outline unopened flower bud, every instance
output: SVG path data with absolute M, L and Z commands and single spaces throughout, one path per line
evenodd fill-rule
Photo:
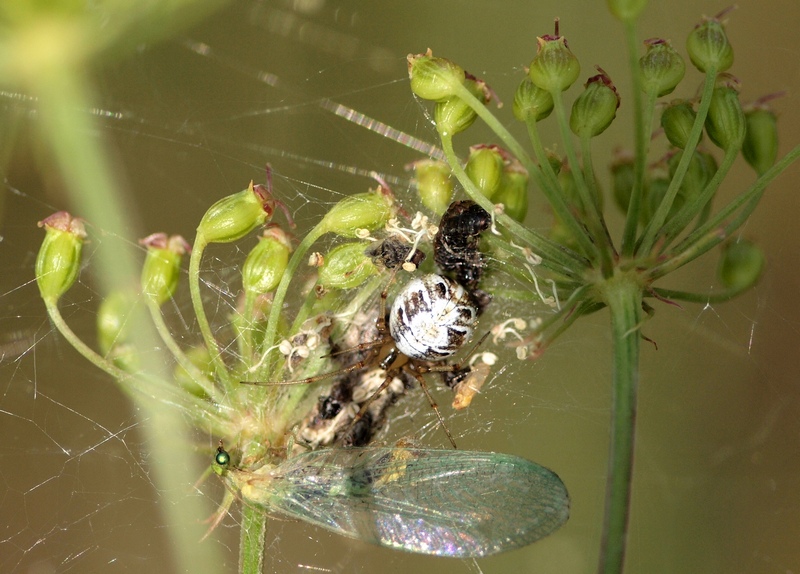
M 504 158 L 502 154 L 497 146 L 481 145 L 471 146 L 469 156 L 465 167 L 465 171 L 471 180 L 481 192 L 481 193 L 491 200 L 499 188 L 503 178 Z
M 615 153 L 610 167 L 612 179 L 612 191 L 615 203 L 623 213 L 627 212 L 635 180 L 635 175 L 634 158 L 632 154 L 618 149 Z
M 140 354 L 135 346 L 129 343 L 124 343 L 119 345 L 115 345 L 106 355 L 106 359 L 112 362 L 118 368 L 128 373 L 134 373 L 140 371 L 141 367 L 141 358 Z
M 683 100 L 679 100 L 672 103 L 662 112 L 661 119 L 661 125 L 664 130 L 666 136 L 671 144 L 681 149 L 685 148 L 688 142 L 690 133 L 696 117 L 696 113 L 693 107 L 689 102 Z
M 322 233 L 334 233 L 340 236 L 354 238 L 358 236 L 359 230 L 365 229 L 371 231 L 382 227 L 394 214 L 393 202 L 391 196 L 384 192 L 382 187 L 377 191 L 356 194 L 347 197 L 340 201 L 328 212 L 320 223 L 319 228 Z
M 149 298 L 159 306 L 170 299 L 176 291 L 180 274 L 181 257 L 191 249 L 189 245 L 180 235 L 168 236 L 164 233 L 155 233 L 139 241 L 139 243 L 147 248 L 147 252 L 141 275 L 141 287 L 143 294 Z
M 646 191 L 646 201 L 644 207 L 642 220 L 645 222 L 649 221 L 656 212 L 666 194 L 670 183 L 670 179 L 662 175 L 658 175 L 647 180 Z M 683 201 L 681 196 L 677 195 L 671 207 L 668 218 L 674 215 L 682 205 Z
M 710 139 L 723 150 L 727 151 L 732 149 L 736 150 L 740 149 L 745 138 L 747 123 L 739 99 L 738 91 L 730 84 L 716 86 L 713 92 L 707 117 L 705 123 L 705 127 Z
M 527 213 L 528 205 L 528 181 L 529 177 L 527 171 L 516 161 L 510 165 L 507 165 L 504 171 L 504 176 L 500 188 L 492 199 L 493 203 L 501 203 L 504 207 L 504 213 L 516 221 L 523 221 Z
M 439 216 L 444 213 L 451 202 L 453 194 L 453 183 L 449 166 L 444 161 L 424 159 L 413 163 L 415 178 L 417 189 L 424 206 Z
M 525 77 L 520 83 L 515 94 L 513 105 L 513 113 L 518 120 L 525 122 L 530 120 L 537 122 L 544 119 L 549 116 L 553 109 L 554 104 L 551 93 L 535 85 L 529 77 Z
M 641 13 L 647 4 L 647 0 L 607 0 L 607 4 L 610 11 L 616 18 L 623 22 L 630 22 L 636 19 Z
M 209 379 L 213 379 L 214 375 L 214 368 L 212 359 L 207 347 L 200 345 L 188 349 L 185 354 L 191 363 L 204 375 Z M 205 398 L 206 394 L 204 390 L 186 369 L 180 365 L 176 365 L 173 372 L 173 378 L 184 390 L 200 398 Z
M 537 37 L 538 46 L 537 53 L 530 65 L 529 76 L 535 85 L 553 94 L 567 90 L 577 79 L 580 73 L 580 65 L 577 59 L 569 49 L 565 38 L 557 35 Z
M 348 289 L 357 287 L 371 276 L 376 274 L 377 270 L 370 257 L 365 254 L 365 250 L 372 245 L 368 242 L 353 242 L 340 245 L 331 250 L 325 257 L 325 262 L 319 271 L 318 283 L 327 289 Z
M 565 164 L 565 159 L 560 156 L 554 152 L 547 150 L 546 153 L 547 161 L 555 174 L 558 175 L 561 171 Z
M 280 204 L 272 195 L 268 187 L 263 185 L 254 186 L 252 180 L 247 189 L 223 198 L 212 205 L 205 213 L 197 229 L 199 239 L 208 243 L 223 243 L 235 241 L 243 237 L 259 226 L 269 221 L 274 213 L 275 207 Z
M 731 67 L 734 57 L 732 47 L 729 42 L 723 25 L 717 17 L 705 19 L 694 28 L 687 39 L 687 51 L 694 66 L 700 71 L 704 73 L 712 70 L 717 73 L 723 72 Z
M 465 72 L 460 66 L 446 59 L 433 56 L 429 49 L 425 54 L 409 54 L 407 58 L 409 75 L 412 91 L 421 98 L 438 102 L 455 96 L 459 85 L 463 84 L 465 80 Z
M 692 155 L 687 170 L 681 183 L 680 190 L 676 198 L 676 203 L 673 204 L 673 208 L 680 207 L 684 203 L 694 198 L 701 193 L 714 174 L 717 167 L 712 155 L 695 150 Z M 668 161 L 670 177 L 674 177 L 677 167 L 681 160 L 682 156 L 685 152 L 681 151 L 671 156 Z
M 743 290 L 755 284 L 759 279 L 765 263 L 765 259 L 762 251 L 752 243 L 743 239 L 725 245 L 721 258 L 718 272 L 720 279 L 724 286 L 730 289 Z
M 748 164 L 752 166 L 758 175 L 765 173 L 775 162 L 778 152 L 777 119 L 775 113 L 765 106 L 761 105 L 745 112 L 747 129 L 742 148 L 743 155 Z
M 291 245 L 286 233 L 278 227 L 270 227 L 265 230 L 258 243 L 249 253 L 242 268 L 242 280 L 244 291 L 256 295 L 270 292 L 276 289 L 281 280 L 288 263 Z
M 645 55 L 640 58 L 639 63 L 641 73 L 643 88 L 646 93 L 653 93 L 659 97 L 670 94 L 685 76 L 685 64 L 683 59 L 667 40 L 659 39 L 650 39 L 645 42 L 647 49 Z
M 113 291 L 103 300 L 98 309 L 96 325 L 98 345 L 102 355 L 106 355 L 114 348 L 127 342 L 131 326 L 132 315 L 136 302 L 135 297 L 130 293 L 123 291 Z
M 465 102 L 456 95 L 436 103 L 434 110 L 434 120 L 439 134 L 452 136 L 465 130 L 473 124 L 478 114 Z M 483 81 L 479 80 L 468 74 L 464 84 L 465 88 L 480 101 L 485 104 L 491 99 L 491 92 Z
M 592 77 L 587 81 L 584 92 L 580 94 L 573 104 L 570 120 L 570 127 L 574 134 L 583 138 L 595 137 L 604 131 L 611 123 L 615 117 L 620 103 L 620 98 L 612 81 L 602 70 L 598 68 L 601 73 Z
M 44 227 L 46 234 L 38 253 L 35 266 L 35 275 L 41 296 L 46 303 L 55 304 L 62 295 L 72 286 L 78 275 L 81 264 L 81 255 L 83 243 L 86 236 L 85 228 L 82 220 L 74 217 L 64 211 L 60 211 L 46 218 L 38 223 L 38 227 Z

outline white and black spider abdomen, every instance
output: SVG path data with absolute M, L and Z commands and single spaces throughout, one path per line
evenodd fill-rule
M 432 274 L 411 280 L 394 299 L 389 315 L 389 330 L 398 350 L 409 358 L 430 361 L 440 361 L 452 356 L 470 339 L 478 312 L 464 288 L 457 283 L 443 276 Z

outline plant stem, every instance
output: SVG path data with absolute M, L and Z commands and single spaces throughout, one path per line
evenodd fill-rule
M 702 134 L 705 121 L 709 109 L 717 74 L 715 69 L 711 69 L 706 74 L 704 86 L 699 108 L 680 161 L 670 181 L 668 188 L 657 209 L 644 231 L 635 251 L 642 254 L 650 253 L 655 242 L 667 217 L 687 171 L 692 157 Z
M 48 68 L 35 76 L 31 90 L 37 95 L 39 124 L 45 139 L 52 148 L 57 165 L 65 180 L 76 212 L 91 222 L 102 222 L 107 236 L 130 237 L 132 226 L 130 213 L 106 152 L 108 148 L 97 134 L 98 130 L 92 110 L 97 108 L 80 70 L 61 66 Z M 196 474 L 196 462 L 190 450 L 184 447 L 192 440 L 187 436 L 182 409 L 168 408 L 179 394 L 182 398 L 177 404 L 193 410 L 191 399 L 182 399 L 187 393 L 176 393 L 166 385 L 156 383 L 167 380 L 163 372 L 165 362 L 155 353 L 143 355 L 143 374 L 137 374 L 135 384 L 131 375 L 116 376 L 121 388 L 132 396 L 141 412 L 141 428 L 148 451 L 150 475 L 159 492 L 168 494 L 168 502 L 162 506 L 171 546 L 174 550 L 175 563 L 164 568 L 185 572 L 205 572 L 211 564 L 220 564 L 219 552 L 211 545 L 197 545 L 202 533 L 198 523 L 207 510 L 201 500 L 186 495 L 186 486 Z M 139 284 L 139 265 L 130 251 L 110 241 L 99 250 L 95 262 L 99 271 L 95 276 L 106 293 Z M 138 349 L 156 349 L 158 336 L 144 320 L 132 334 L 132 344 Z M 129 391 L 141 388 L 145 380 L 148 399 Z M 78 350 L 95 354 L 90 348 L 82 344 Z
M 319 224 L 305 236 L 292 255 L 288 263 L 278 287 L 275 292 L 268 320 L 263 344 L 264 354 L 272 352 L 276 340 L 280 316 L 290 283 L 301 262 L 305 261 L 306 253 L 315 242 L 324 234 Z M 275 373 L 271 361 L 267 358 L 263 358 L 260 362 L 261 366 L 257 372 L 257 380 L 272 380 L 271 376 Z
M 199 283 L 200 262 L 207 243 L 199 233 L 194 243 L 190 257 L 189 276 L 190 293 L 194 312 L 205 344 L 213 362 L 218 380 L 224 385 L 226 393 L 232 391 L 230 378 L 222 357 L 220 348 L 212 332 L 203 306 Z
M 504 214 L 495 214 L 498 222 L 505 227 L 514 235 L 533 249 L 535 253 L 543 258 L 542 265 L 571 279 L 577 279 L 576 275 L 571 270 L 577 267 L 589 267 L 589 262 L 571 250 L 520 224 Z M 451 136 L 444 134 L 440 134 L 441 141 L 449 166 L 469 198 L 479 205 L 490 214 L 494 214 L 494 205 L 477 188 L 467 175 L 454 151 Z
M 629 65 L 632 82 L 632 100 L 635 154 L 634 173 L 634 182 L 628 206 L 621 248 L 622 254 L 629 258 L 633 253 L 639 222 L 644 185 L 645 166 L 648 153 L 649 137 L 655 99 L 655 94 L 648 94 L 647 113 L 643 113 L 641 99 L 641 71 L 639 66 L 638 47 L 635 20 L 624 21 L 624 26 Z M 648 126 L 644 126 L 644 118 L 647 118 Z
M 148 302 L 147 306 L 149 310 L 151 318 L 163 342 L 179 364 L 187 373 L 191 378 L 212 400 L 219 401 L 218 390 L 207 378 L 197 366 L 193 364 L 175 340 L 164 320 L 160 307 L 155 302 Z
M 613 346 L 613 388 L 611 436 L 603 531 L 598 568 L 600 574 L 620 574 L 624 564 L 632 479 L 637 393 L 639 373 L 640 329 L 642 296 L 641 288 L 634 274 L 619 274 L 600 286 L 601 295 L 610 309 Z
M 250 504 L 243 504 L 240 533 L 239 574 L 262 574 L 263 568 L 264 546 L 268 520 L 267 512 L 263 509 Z

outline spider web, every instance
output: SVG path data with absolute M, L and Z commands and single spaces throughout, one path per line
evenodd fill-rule
M 588 15 L 582 2 L 509 3 L 505 8 L 464 2 L 325 3 L 321 0 L 289 3 L 240 2 L 170 42 L 147 48 L 99 76 L 97 118 L 113 149 L 144 229 L 192 236 L 201 215 L 214 200 L 262 179 L 266 162 L 272 164 L 275 190 L 290 208 L 300 234 L 343 196 L 375 187 L 369 173 L 378 171 L 401 197 L 411 196 L 405 164 L 435 150 L 436 138 L 421 104 L 409 96 L 404 57 L 430 47 L 485 77 L 510 108 L 511 95 L 535 49 L 534 35 L 547 33 L 556 14 L 587 75 L 597 61 L 615 78 L 626 76 L 624 50 L 614 37 L 620 27 L 601 8 Z M 793 168 L 773 187 L 746 231 L 769 254 L 767 276 L 755 290 L 728 304 L 672 308 L 656 302 L 657 316 L 645 330 L 660 348 L 643 347 L 642 382 L 628 572 L 673 571 L 797 572 L 800 516 L 798 366 L 800 319 L 796 227 L 798 170 Z M 17 144 L 6 182 L 0 263 L 4 271 L 1 284 L 0 485 L 0 569 L 7 573 L 175 571 L 161 510 L 176 493 L 158 491 L 136 410 L 115 385 L 76 354 L 49 323 L 31 276 L 41 234 L 34 222 L 69 206 L 53 173 L 33 162 L 38 146 L 29 132 Z M 607 317 L 602 313 L 578 323 L 536 362 L 520 362 L 508 351 L 471 407 L 457 414 L 448 407 L 448 390 L 432 387 L 460 448 L 513 452 L 556 470 L 568 486 L 573 503 L 571 520 L 559 533 L 521 551 L 476 562 L 434 559 L 374 548 L 289 520 L 271 520 L 267 542 L 268 572 L 584 572 L 593 568 L 599 543 L 606 467 L 610 368 Z M 735 72 L 745 81 L 744 100 L 768 91 L 791 90 L 780 106 L 782 132 L 788 143 L 798 131 L 797 10 L 790 2 L 772 0 L 734 12 L 729 30 L 738 54 Z M 96 248 L 125 239 L 104 233 L 103 222 L 94 221 L 81 278 L 60 304 L 66 320 L 85 341 L 92 342 L 99 294 L 90 273 Z M 221 319 L 234 307 L 239 268 L 251 243 L 210 249 L 202 265 L 207 310 Z M 421 392 L 402 400 L 380 440 L 390 443 L 409 434 L 431 446 L 444 446 L 444 438 Z M 695 2 L 652 7 L 640 35 L 674 38 L 677 47 L 700 15 Z M 236 572 L 239 516 L 236 507 L 218 529 L 199 545 L 211 545 L 222 557 L 208 571 Z M 669 287 L 711 290 L 715 278 L 710 264 L 682 272 Z M 630 126 L 621 117 L 597 145 L 596 167 L 610 157 L 611 142 L 629 142 Z M 177 495 L 202 498 L 211 514 L 225 492 L 214 477 Z M 17 93 L 2 93 L 0 99 L 5 109 L 35 117 L 36 104 Z M 192 326 L 187 293 L 181 292 L 168 312 L 177 328 Z M 516 316 L 518 307 L 497 301 L 483 325 Z M 208 464 L 218 437 L 196 435 L 199 463 Z M 544 229 L 550 221 L 540 202 L 534 202 L 529 224 Z M 489 132 L 476 124 L 463 139 L 471 144 L 491 139 Z M 731 195 L 752 178 L 744 168 L 731 176 Z M 558 141 L 552 127 L 545 140 Z M 708 14 L 720 7 L 702 5 Z

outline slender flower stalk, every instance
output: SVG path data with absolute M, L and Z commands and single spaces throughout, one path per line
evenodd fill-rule
M 692 63 L 705 77 L 698 102 L 684 100 L 666 108 L 661 118 L 668 141 L 651 138 L 659 99 L 679 87 L 685 75 L 684 61 L 666 40 L 647 40 L 645 55 L 639 56 L 634 24 L 646 1 L 618 0 L 608 2 L 613 14 L 623 23 L 633 82 L 633 95 L 618 94 L 604 72 L 589 81 L 568 115 L 562 95 L 576 80 L 581 66 L 558 31 L 538 39 L 538 53 L 514 98 L 514 115 L 526 124 L 533 152 L 530 156 L 480 99 L 474 97 L 458 82 L 451 82 L 447 98 L 459 98 L 491 129 L 513 159 L 523 165 L 553 211 L 555 222 L 549 236 L 495 214 L 500 236 L 487 241 L 498 269 L 529 285 L 539 302 L 554 306 L 551 316 L 527 321 L 534 326 L 526 337 L 516 336 L 518 357 L 538 359 L 552 342 L 581 316 L 608 308 L 614 352 L 611 440 L 605 513 L 598 571 L 604 574 L 623 572 L 632 479 L 640 344 L 643 328 L 654 312 L 644 300 L 725 301 L 756 283 L 762 270 L 763 256 L 750 242 L 734 241 L 734 234 L 755 208 L 767 184 L 800 156 L 800 145 L 776 162 L 776 116 L 758 106 L 758 114 L 739 104 L 737 82 L 725 73 L 733 63 L 733 53 L 720 16 L 704 19 L 689 35 L 686 46 Z M 593 141 L 627 105 L 634 121 L 634 150 L 630 153 L 619 153 L 611 169 L 615 203 L 627 214 L 619 250 L 606 223 L 593 153 Z M 723 243 L 720 279 L 724 287 L 710 294 L 661 288 L 653 283 Z M 455 150 L 453 130 L 437 126 L 447 162 L 466 195 L 490 213 L 503 214 L 490 178 L 478 179 L 471 159 L 464 164 Z M 713 201 L 741 151 L 761 177 L 722 209 L 714 209 Z M 419 56 L 409 56 L 410 87 L 419 98 L 428 99 L 426 86 L 444 84 L 437 71 L 463 68 L 429 52 L 425 55 L 426 75 L 416 75 Z M 539 137 L 538 123 L 546 120 L 553 109 L 567 161 L 552 161 Z M 723 152 L 721 162 L 700 143 L 703 134 Z M 653 162 L 649 155 L 660 147 L 667 153 L 663 162 Z M 512 290 L 504 293 L 521 301 L 532 299 Z M 580 156 L 573 142 L 572 133 L 580 140 Z M 550 282 L 552 296 L 541 288 Z
M 488 107 L 496 97 L 487 84 L 455 63 L 428 53 L 408 56 L 411 90 L 430 102 L 446 161 L 416 163 L 415 176 L 423 211 L 412 216 L 407 211 L 413 200 L 398 202 L 383 181 L 376 190 L 343 196 L 297 244 L 271 219 L 280 208 L 289 227 L 295 226 L 268 173 L 266 186 L 253 184 L 214 203 L 201 219 L 192 247 L 176 235 L 154 234 L 142 242 L 145 253 L 138 287 L 111 285 L 99 309 L 97 345 L 80 340 L 61 315 L 59 304 L 81 272 L 85 223 L 62 211 L 41 222 L 46 235 L 36 262 L 36 282 L 54 326 L 73 347 L 139 401 L 145 399 L 189 421 L 202 433 L 222 439 L 211 467 L 230 488 L 211 522 L 218 525 L 234 502 L 243 498 L 239 572 L 253 574 L 263 570 L 271 471 L 304 449 L 329 443 L 315 425 L 350 411 L 353 435 L 358 421 L 366 421 L 370 434 L 381 427 L 371 416 L 386 416 L 397 395 L 388 376 L 383 387 L 390 400 L 377 411 L 366 410 L 345 393 L 365 390 L 367 358 L 330 372 L 342 359 L 339 348 L 379 360 L 386 338 L 386 305 L 401 269 L 436 268 L 421 256 L 428 250 L 442 273 L 462 274 L 469 309 L 481 313 L 494 297 L 517 301 L 521 316 L 492 327 L 490 346 L 511 336 L 518 360 L 538 360 L 560 335 L 583 317 L 607 308 L 613 352 L 610 442 L 605 511 L 598 572 L 616 574 L 624 568 L 632 486 L 640 347 L 644 329 L 655 313 L 646 300 L 723 301 L 746 291 L 760 279 L 765 258 L 755 244 L 734 235 L 755 209 L 767 186 L 800 156 L 800 146 L 777 158 L 777 121 L 764 98 L 754 107 L 740 105 L 736 79 L 727 74 L 734 57 L 720 16 L 703 20 L 689 35 L 687 49 L 691 63 L 704 77 L 700 98 L 672 103 L 657 119 L 659 100 L 681 86 L 686 68 L 682 57 L 664 40 L 648 40 L 643 56 L 638 53 L 635 24 L 646 0 L 609 0 L 610 10 L 624 25 L 634 93 L 621 95 L 605 71 L 589 79 L 569 110 L 564 95 L 580 77 L 580 62 L 558 30 L 537 40 L 538 50 L 514 97 L 513 114 L 527 129 L 531 153 Z M 215 243 L 253 242 L 241 264 L 241 293 L 228 316 L 210 314 L 202 277 L 204 252 Z M 593 156 L 606 130 L 622 111 L 634 117 L 633 152 L 620 153 L 610 171 L 615 202 L 625 213 L 625 225 L 618 239 L 607 223 L 602 174 Z M 719 288 L 709 294 L 661 287 L 656 282 L 719 245 Z M 713 202 L 741 151 L 758 178 L 720 209 Z M 189 250 L 188 289 L 195 318 L 182 334 L 163 307 L 182 293 L 183 257 Z M 550 230 L 525 225 L 534 191 L 540 190 L 554 217 Z M 455 145 L 479 119 L 489 127 L 498 141 L 471 145 L 463 160 Z M 152 344 L 143 343 L 145 308 L 169 360 L 153 369 Z M 541 139 L 539 122 L 556 121 L 564 158 L 549 151 Z M 76 186 L 96 185 L 66 161 L 71 146 L 62 138 L 55 147 Z M 75 127 L 63 106 L 50 109 L 45 98 L 43 118 Z M 463 376 L 482 384 L 491 360 Z M 105 163 L 98 167 L 100 188 L 114 189 Z M 177 435 L 175 422 L 158 413 L 155 424 Z M 75 83 L 56 74 L 54 85 L 76 90 Z M 652 139 L 653 125 L 664 125 L 665 137 Z M 253 503 L 254 484 L 259 485 L 262 505 Z M 444 368 L 424 364 L 423 369 L 451 374 Z M 462 405 L 473 397 L 456 391 Z M 91 217 L 100 218 L 104 210 L 93 207 Z M 363 340 L 375 330 L 379 338 Z

